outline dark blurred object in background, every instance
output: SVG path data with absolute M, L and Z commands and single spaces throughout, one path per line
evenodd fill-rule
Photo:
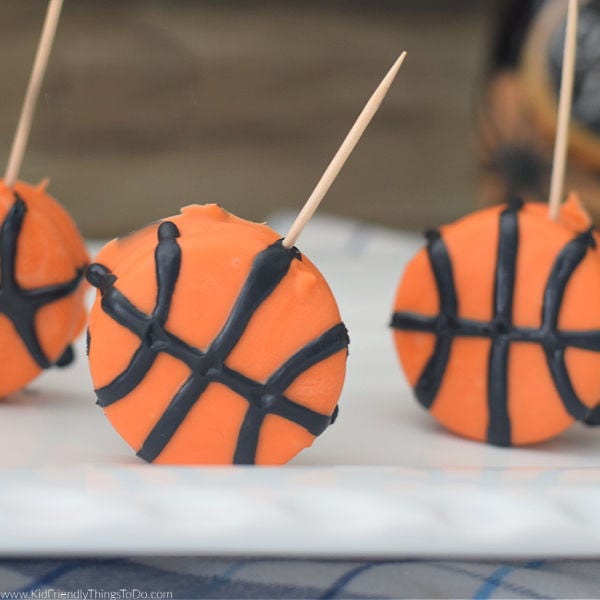
M 517 194 L 531 200 L 547 201 L 556 123 L 567 2 L 563 0 L 505 0 L 498 4 L 500 8 L 495 37 L 492 44 L 491 62 L 483 93 L 478 122 L 480 149 L 480 189 L 478 197 L 482 204 L 491 204 L 505 201 L 508 195 Z M 573 117 L 570 134 L 568 171 L 565 191 L 576 190 L 596 221 L 600 220 L 600 0 L 581 1 L 578 34 L 576 71 L 573 100 Z
M 112 236 L 178 210 L 180 206 L 195 202 L 217 202 L 244 217 L 259 220 L 282 208 L 297 210 L 302 205 L 378 81 L 403 48 L 410 53 L 396 83 L 323 204 L 322 210 L 411 229 L 435 225 L 463 214 L 473 206 L 473 158 L 470 146 L 475 82 L 483 60 L 489 3 L 467 0 L 274 1 L 72 0 L 65 4 L 22 172 L 30 182 L 51 176 L 50 191 L 66 205 L 87 235 Z M 44 14 L 43 0 L 0 0 L 0 46 L 2 50 L 0 110 L 0 164 L 5 165 Z

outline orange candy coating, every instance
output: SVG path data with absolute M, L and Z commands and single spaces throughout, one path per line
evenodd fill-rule
M 57 362 L 84 328 L 86 317 L 84 301 L 85 286 L 82 273 L 89 261 L 84 241 L 66 210 L 46 192 L 46 181 L 34 187 L 19 180 L 11 191 L 0 179 L 0 223 L 4 223 L 2 253 L 3 261 L 11 262 L 15 286 L 23 292 L 46 292 L 47 301 L 41 299 L 37 310 L 32 310 L 26 319 L 21 319 L 23 329 L 29 329 L 31 337 L 40 348 L 37 361 L 5 309 L 0 310 L 0 396 L 4 396 L 20 389 L 37 376 L 44 368 Z M 18 228 L 14 232 L 16 243 L 14 262 L 9 260 L 10 248 L 7 220 L 14 217 L 16 205 L 23 202 Z M 0 302 L 8 302 L 10 273 L 2 273 L 3 291 Z M 25 301 L 16 300 L 17 304 L 32 306 Z M 49 299 L 54 294 L 61 297 Z
M 203 353 L 207 352 L 228 320 L 258 255 L 278 240 L 278 234 L 268 227 L 237 218 L 216 205 L 192 205 L 164 221 L 175 225 L 179 235 L 165 244 L 178 244 L 181 255 L 180 269 L 173 291 L 164 328 L 157 336 L 171 335 Z M 221 382 L 211 381 L 203 392 L 193 398 L 193 405 L 162 450 L 151 459 L 140 450 L 188 378 L 195 375 L 189 365 L 162 348 L 138 384 L 117 400 L 103 407 L 111 423 L 128 444 L 145 459 L 168 464 L 232 464 L 236 446 L 250 402 Z M 294 354 L 340 322 L 339 310 L 327 284 L 313 264 L 305 256 L 291 261 L 287 273 L 253 313 L 237 342 L 224 360 L 225 367 L 261 385 Z M 114 240 L 100 251 L 95 261 L 112 273 L 114 287 L 137 309 L 147 315 L 151 314 L 157 302 L 157 240 L 160 224 L 156 223 L 123 238 Z M 102 302 L 110 292 L 99 293 L 90 315 L 90 368 L 96 390 L 104 388 L 128 370 L 133 357 L 140 348 L 140 337 L 108 315 Z M 344 347 L 312 365 L 293 380 L 284 391 L 286 398 L 329 419 L 335 409 L 344 382 L 347 351 Z M 281 416 L 268 412 L 259 430 L 254 463 L 259 464 L 282 464 L 313 443 L 315 436 L 301 426 Z
M 544 204 L 526 204 L 518 210 L 518 239 L 511 309 L 512 327 L 537 331 L 542 326 L 544 295 L 553 268 L 561 251 L 591 225 L 574 195 L 562 207 L 559 222 L 550 221 Z M 519 445 L 539 442 L 557 435 L 575 422 L 574 410 L 568 410 L 564 398 L 549 367 L 549 360 L 541 342 L 513 339 L 508 343 L 505 396 L 509 438 L 499 445 Z M 493 403 L 489 395 L 498 392 L 498 381 L 491 378 L 491 335 L 454 335 L 441 382 L 428 408 L 434 417 L 454 433 L 480 441 L 490 441 L 490 427 L 494 428 Z M 499 251 L 500 216 L 507 206 L 498 206 L 478 211 L 442 228 L 439 233 L 449 256 L 456 294 L 458 320 L 494 324 L 495 314 L 494 299 Z M 573 270 L 564 290 L 556 325 L 557 332 L 592 333 L 598 342 L 600 327 L 600 254 L 595 246 L 596 234 L 589 233 L 583 257 Z M 409 263 L 400 282 L 394 304 L 394 314 L 415 314 L 437 319 L 441 309 L 441 299 L 428 250 L 423 248 Z M 600 348 L 567 347 L 552 349 L 551 355 L 563 354 L 567 377 L 579 404 L 580 420 L 600 402 Z M 400 360 L 409 383 L 418 389 L 426 367 L 432 359 L 438 338 L 434 332 L 401 327 L 394 329 L 394 340 Z M 505 327 L 496 329 L 499 336 L 506 335 Z

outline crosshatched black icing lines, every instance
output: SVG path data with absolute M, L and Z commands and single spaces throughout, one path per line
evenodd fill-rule
M 410 312 L 395 312 L 390 325 L 398 330 L 433 333 L 436 337 L 436 345 L 415 386 L 416 397 L 427 409 L 432 407 L 444 375 L 454 340 L 458 337 L 477 337 L 491 339 L 488 361 L 488 415 L 487 440 L 494 445 L 511 445 L 511 426 L 508 407 L 508 375 L 510 351 L 513 343 L 524 342 L 539 344 L 544 352 L 549 372 L 566 411 L 576 420 L 585 420 L 591 411 L 578 397 L 574 389 L 565 364 L 565 352 L 568 347 L 600 352 L 600 330 L 573 331 L 557 329 L 564 292 L 573 274 L 591 247 L 596 247 L 590 230 L 576 236 L 563 247 L 556 258 L 544 290 L 540 328 L 517 327 L 513 321 L 513 308 L 516 267 L 519 244 L 519 213 L 523 202 L 513 201 L 499 215 L 499 233 L 493 297 L 493 319 L 489 322 L 459 317 L 451 260 L 442 237 L 434 232 L 427 232 L 428 243 L 427 250 L 440 301 L 439 316 L 432 317 Z
M 181 249 L 177 241 L 179 231 L 174 223 L 166 221 L 158 227 L 158 244 L 155 251 L 156 277 L 158 290 L 155 308 L 150 314 L 145 314 L 134 306 L 115 286 L 117 279 L 106 267 L 95 263 L 88 269 L 88 280 L 102 292 L 101 305 L 104 312 L 139 338 L 141 343 L 126 369 L 107 385 L 96 390 L 99 405 L 106 407 L 126 396 L 144 379 L 159 353 L 165 353 L 183 362 L 190 370 L 190 375 L 174 396 L 145 439 L 138 453 L 141 458 L 151 462 L 160 455 L 212 381 L 222 384 L 246 400 L 248 405 L 238 437 L 232 462 L 236 464 L 254 464 L 262 423 L 268 414 L 277 415 L 297 424 L 316 436 L 325 430 L 336 417 L 318 413 L 287 398 L 285 392 L 295 379 L 314 365 L 347 348 L 349 341 L 346 329 L 342 323 L 337 324 L 303 347 L 276 370 L 264 383 L 256 381 L 229 367 L 226 361 L 242 336 L 252 316 L 287 274 L 293 260 L 300 260 L 301 256 L 295 248 L 287 249 L 278 241 L 266 248 L 255 257 L 248 276 L 225 323 L 206 351 L 191 346 L 165 328 L 171 306 L 171 299 L 177 285 L 181 261 Z
M 35 325 L 37 311 L 45 306 L 68 296 L 76 290 L 83 278 L 84 266 L 76 270 L 73 278 L 63 283 L 24 290 L 18 283 L 16 273 L 17 248 L 21 231 L 27 212 L 27 205 L 19 195 L 15 193 L 15 201 L 9 210 L 0 228 L 0 310 L 12 323 L 30 355 L 41 369 L 49 368 L 53 364 L 42 349 Z M 73 360 L 73 350 L 68 346 L 61 356 L 53 363 L 57 366 L 65 366 Z

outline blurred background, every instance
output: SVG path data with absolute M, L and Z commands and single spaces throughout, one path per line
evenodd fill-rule
M 521 191 L 544 200 L 553 132 L 554 88 L 552 60 L 560 60 L 560 28 L 565 0 L 481 2 L 474 0 L 330 0 L 193 1 L 177 0 L 66 0 L 21 176 L 31 182 L 50 176 L 50 192 L 68 207 L 87 236 L 113 236 L 174 212 L 188 203 L 216 202 L 246 219 L 262 220 L 275 211 L 300 208 L 370 94 L 402 49 L 410 54 L 385 102 L 324 202 L 322 211 L 402 228 L 417 229 L 451 220 L 479 204 L 502 200 L 508 192 Z M 5 165 L 47 4 L 41 0 L 0 0 L 0 45 L 2 52 L 0 131 L 0 163 Z M 553 19 L 532 53 L 543 61 L 529 66 L 528 77 L 521 72 L 529 36 L 546 5 L 553 5 Z M 527 87 L 543 98 L 526 99 Z M 584 161 L 586 170 L 594 169 L 593 161 Z M 544 70 L 541 83 L 534 75 Z

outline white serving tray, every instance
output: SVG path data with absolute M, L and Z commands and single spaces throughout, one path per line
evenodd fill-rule
M 27 390 L 0 403 L 0 553 L 4 555 L 124 555 L 133 554 L 274 555 L 348 557 L 466 557 L 495 558 L 600 556 L 600 430 L 576 426 L 555 440 L 530 449 L 499 449 L 463 440 L 446 433 L 415 403 L 397 364 L 388 323 L 394 291 L 403 265 L 421 243 L 419 237 L 322 217 L 310 224 L 299 246 L 321 269 L 335 292 L 352 339 L 347 382 L 340 403 L 339 421 L 287 467 L 174 468 L 143 464 L 112 429 L 95 403 L 81 342 L 78 361 L 72 369 L 48 371 Z M 279 216 L 271 224 L 280 231 L 286 230 L 287 217 Z

